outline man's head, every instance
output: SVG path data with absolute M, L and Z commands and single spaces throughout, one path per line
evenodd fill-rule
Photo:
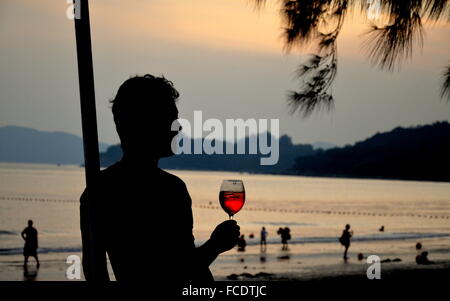
M 30 228 L 33 224 L 33 221 L 32 220 L 28 220 L 28 225 Z
M 349 230 L 351 226 L 348 224 L 345 226 L 346 231 L 347 230 Z
M 156 77 L 148 74 L 144 76 L 136 76 L 125 81 L 120 87 L 115 98 L 111 102 L 114 119 L 124 153 L 132 153 L 136 155 L 140 154 L 159 158 L 172 155 L 171 146 L 172 138 L 178 133 L 171 130 L 171 126 L 174 120 L 178 119 L 178 111 L 175 104 L 179 95 L 178 91 L 174 88 L 172 83 L 163 77 Z

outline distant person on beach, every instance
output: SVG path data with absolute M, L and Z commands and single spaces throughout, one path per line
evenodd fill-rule
M 266 227 L 262 227 L 260 234 L 260 243 L 261 247 L 266 247 L 267 243 L 266 241 L 268 233 L 265 228 Z
M 238 251 L 244 252 L 246 247 L 246 244 L 245 235 L 241 235 L 238 241 L 237 245 L 238 247 Z
M 424 251 L 420 253 L 420 254 L 416 256 L 416 263 L 419 264 L 423 265 L 434 264 L 434 262 L 429 260 L 428 257 L 428 252 L 426 251 Z
M 278 228 L 280 229 L 276 232 L 281 236 L 282 248 L 282 250 L 288 250 L 288 240 L 290 240 L 291 239 L 290 228 L 286 227 L 284 228 Z
M 287 250 L 288 250 L 288 241 L 291 240 L 290 228 L 289 227 L 285 227 L 284 231 L 283 235 L 284 234 L 283 242 L 284 244 L 284 249 Z
M 415 246 L 417 251 L 421 250 L 422 248 L 422 244 L 419 242 L 415 244 L 417 245 Z
M 33 226 L 33 222 L 32 220 L 28 220 L 28 227 L 27 227 L 22 231 L 21 236 L 25 241 L 24 250 L 23 249 L 24 261 L 24 266 L 26 266 L 27 265 L 29 256 L 31 256 L 35 258 L 37 265 L 38 269 L 40 265 L 40 264 L 37 253 L 38 243 L 38 232 Z
M 178 114 L 176 103 L 179 94 L 171 82 L 163 77 L 147 75 L 129 78 L 121 86 L 112 102 L 112 111 L 117 131 L 120 139 L 123 156 L 120 161 L 101 171 L 96 186 L 88 195 L 86 189 L 81 197 L 80 215 L 83 249 L 83 269 L 86 280 L 109 281 L 106 257 L 108 255 L 115 277 L 119 282 L 134 283 L 146 282 L 155 283 L 164 281 L 177 282 L 214 280 L 209 267 L 219 254 L 233 248 L 237 243 L 240 233 L 236 221 L 228 220 L 217 226 L 207 241 L 200 247 L 195 247 L 193 232 L 193 219 L 190 195 L 184 182 L 179 178 L 159 168 L 158 163 L 159 159 L 173 155 L 171 142 L 181 129 L 177 122 Z
M 416 249 L 418 253 L 415 259 L 417 264 L 421 264 L 425 265 L 429 264 L 433 264 L 435 262 L 430 261 L 428 258 L 428 252 L 426 251 L 422 251 L 422 245 L 419 241 L 416 245 Z
M 350 226 L 348 223 L 345 227 L 341 236 L 339 239 L 340 243 L 345 247 L 344 255 L 343 256 L 344 260 L 348 260 L 347 253 L 350 246 L 350 240 L 353 235 L 353 231 L 350 231 Z

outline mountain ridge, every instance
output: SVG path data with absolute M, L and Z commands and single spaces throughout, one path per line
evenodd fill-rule
M 81 164 L 84 162 L 83 151 L 83 141 L 79 136 L 72 134 L 59 131 L 49 132 L 21 126 L 10 125 L 8 126 L 0 127 L 0 162 L 30 163 L 61 164 Z M 109 146 L 104 143 L 98 144 L 101 152 Z
M 450 135 L 450 125 L 446 120 L 428 125 L 421 125 L 407 128 L 397 127 L 388 132 L 378 133 L 364 140 L 348 146 L 321 151 L 309 156 L 298 158 L 288 173 L 307 176 L 344 177 L 359 178 L 374 178 L 416 180 L 450 181 Z

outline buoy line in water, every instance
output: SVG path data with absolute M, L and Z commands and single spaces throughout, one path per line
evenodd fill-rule
M 450 219 L 450 216 L 444 215 L 430 215 L 424 214 L 402 213 L 392 213 L 370 212 L 343 211 L 325 210 L 311 210 L 289 209 L 261 208 L 253 207 L 246 207 L 245 209 L 246 211 L 269 212 L 281 213 L 302 214 L 316 214 L 339 215 L 344 215 L 382 217 L 413 217 L 417 218 L 440 219 Z M 58 203 L 66 203 L 79 204 L 79 200 L 67 199 L 52 199 L 44 198 L 22 197 L 16 197 L 0 196 L 0 199 L 4 200 L 23 201 L 37 202 Z M 218 210 L 222 208 L 220 206 L 208 205 L 198 205 L 194 204 L 193 207 L 201 209 Z

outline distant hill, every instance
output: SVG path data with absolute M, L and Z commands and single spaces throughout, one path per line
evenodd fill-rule
M 161 168 L 170 169 L 200 170 L 228 171 L 232 171 L 258 173 L 281 173 L 292 167 L 296 158 L 300 156 L 306 156 L 314 153 L 312 145 L 294 145 L 290 137 L 283 135 L 279 141 L 279 160 L 277 164 L 272 166 L 266 166 L 260 165 L 261 154 L 254 155 L 244 154 L 246 155 L 232 154 L 214 155 L 200 154 L 182 154 L 166 158 L 160 160 L 159 165 Z M 107 151 L 101 154 L 100 158 L 102 166 L 108 166 L 120 160 L 122 155 L 122 151 L 119 145 L 108 147 Z M 249 138 L 245 138 L 246 151 L 248 150 Z M 194 140 L 191 140 L 191 146 L 194 146 Z M 234 144 L 235 154 L 236 152 L 237 144 Z M 225 146 L 222 141 L 216 141 L 216 143 L 221 143 Z
M 438 122 L 431 125 L 403 128 L 399 127 L 389 132 L 379 133 L 368 139 L 350 146 L 335 148 L 325 151 L 319 151 L 309 156 L 303 156 L 298 158 L 290 172 L 297 175 L 316 176 L 354 177 L 419 180 L 450 181 L 450 126 L 448 122 Z
M 327 150 L 333 148 L 337 147 L 336 146 L 336 145 L 325 142 L 318 141 L 320 142 L 316 142 L 312 144 L 313 148 L 316 149 L 320 149 Z
M 46 132 L 24 127 L 12 126 L 0 127 L 0 162 L 32 163 L 67 164 L 80 164 L 84 162 L 83 153 L 83 143 L 81 138 L 75 135 L 62 132 Z M 108 145 L 101 143 L 100 150 L 106 149 Z

